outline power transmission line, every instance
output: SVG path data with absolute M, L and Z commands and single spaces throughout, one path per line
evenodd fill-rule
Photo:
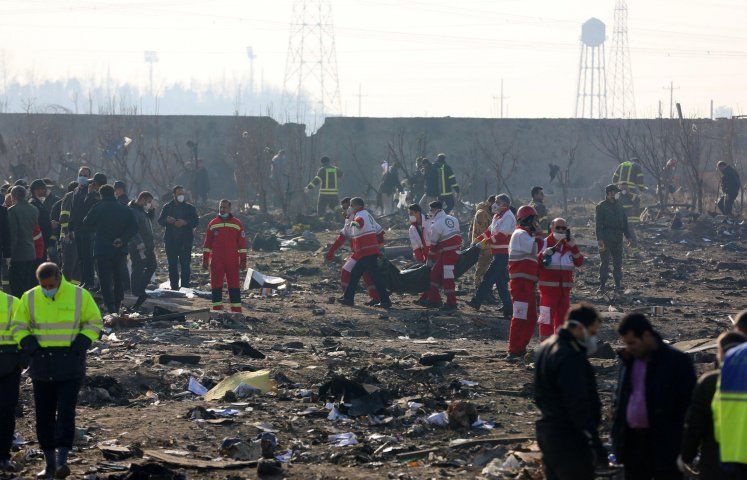
M 612 92 L 611 113 L 613 117 L 622 118 L 631 118 L 635 116 L 635 99 L 628 41 L 628 9 L 626 0 L 617 0 L 615 5 L 612 50 L 613 69 L 612 74 Z

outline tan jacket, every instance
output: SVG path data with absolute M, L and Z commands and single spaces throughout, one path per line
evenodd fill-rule
M 487 229 L 490 227 L 491 221 L 493 216 L 489 206 L 486 202 L 482 202 L 477 205 L 477 210 L 472 224 L 471 237 L 473 242 Z

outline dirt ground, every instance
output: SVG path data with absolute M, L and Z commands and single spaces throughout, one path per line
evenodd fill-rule
M 357 296 L 359 306 L 347 307 L 329 301 L 340 294 L 338 276 L 341 260 L 327 266 L 318 252 L 290 251 L 249 253 L 249 264 L 264 273 L 285 277 L 289 287 L 271 298 L 261 298 L 258 291 L 244 292 L 244 318 L 206 314 L 188 315 L 185 321 L 144 322 L 139 328 L 120 328 L 95 345 L 89 356 L 89 370 L 78 413 L 80 436 L 70 462 L 75 478 L 125 478 L 130 463 L 143 464 L 149 458 L 138 458 L 138 450 L 168 451 L 180 459 L 216 460 L 223 438 L 238 438 L 248 445 L 261 431 L 274 431 L 278 441 L 276 455 L 290 453 L 281 467 L 286 478 L 344 479 L 373 478 L 477 478 L 493 458 L 501 464 L 515 451 L 520 462 L 503 470 L 504 478 L 541 478 L 533 424 L 539 414 L 532 401 L 533 365 L 530 352 L 526 362 L 515 364 L 504 361 L 509 322 L 500 318 L 497 306 L 487 306 L 477 313 L 464 304 L 474 290 L 472 270 L 458 281 L 460 310 L 450 316 L 412 305 L 413 296 L 393 295 L 394 308 L 388 311 L 361 305 L 368 299 L 362 290 Z M 744 226 L 722 224 L 717 218 L 671 232 L 664 222 L 639 228 L 640 252 L 625 251 L 625 295 L 618 297 L 597 296 L 599 257 L 591 224 L 580 214 L 570 222 L 587 260 L 579 270 L 572 300 L 587 300 L 597 306 L 606 317 L 600 339 L 620 348 L 614 329 L 621 314 L 635 310 L 650 312 L 652 306 L 662 306 L 664 313 L 651 319 L 668 343 L 714 338 L 731 324 L 727 316 L 747 307 L 747 264 Z M 334 421 L 327 418 L 326 399 L 317 398 L 319 387 L 336 374 L 361 383 L 376 385 L 389 394 L 385 409 L 376 414 Z M 278 385 L 276 391 L 231 402 L 207 402 L 186 391 L 191 376 L 208 388 L 235 372 L 269 369 Z M 16 458 L 23 467 L 22 478 L 30 478 L 44 465 L 35 440 L 30 380 L 22 385 L 23 417 L 19 419 L 17 432 L 30 443 L 20 446 Z M 494 428 L 453 429 L 429 424 L 425 419 L 457 400 L 473 404 L 480 418 Z M 609 416 L 618 365 L 610 349 L 603 358 L 593 358 L 604 407 L 604 439 L 609 431 Z M 170 467 L 190 478 L 221 479 L 257 478 L 255 466 L 226 470 Z M 229 407 L 239 411 L 225 420 L 189 419 L 189 412 L 196 407 Z M 146 307 L 157 305 L 175 310 L 209 306 L 207 300 L 162 298 L 147 302 Z M 264 354 L 265 359 L 255 359 L 216 347 L 241 339 Z M 130 446 L 137 456 L 121 460 L 106 460 L 97 445 Z M 418 364 L 425 352 L 454 352 L 454 360 L 433 366 Z M 200 356 L 197 365 L 174 363 L 160 365 L 157 356 L 165 354 Z M 359 444 L 342 447 L 330 445 L 328 434 L 353 432 Z M 692 356 L 700 372 L 712 367 L 713 350 Z M 406 230 L 387 231 L 388 244 L 405 245 Z M 207 274 L 198 270 L 199 258 L 194 259 L 197 288 L 207 291 Z M 316 232 L 322 245 L 334 239 L 335 231 Z M 485 440 L 464 445 L 453 444 L 456 439 Z M 163 267 L 158 272 L 159 282 L 167 277 Z M 536 336 L 529 349 L 537 347 Z

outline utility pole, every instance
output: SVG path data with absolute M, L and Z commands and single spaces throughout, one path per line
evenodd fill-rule
M 504 82 L 503 78 L 501 78 L 500 85 L 500 96 L 496 97 L 497 96 L 493 96 L 494 101 L 495 100 L 499 100 L 500 102 L 500 111 L 498 117 L 502 119 L 503 117 L 504 119 L 504 101 L 510 98 L 511 97 L 505 97 L 504 94 Z
M 673 82 L 674 81 L 670 81 L 670 86 L 668 87 L 664 87 L 665 90 L 669 90 L 670 94 L 670 119 L 674 118 L 674 107 L 673 94 L 674 90 L 678 90 L 681 88 L 679 87 L 675 88 Z
M 362 94 L 362 84 L 359 83 L 359 87 L 357 96 L 358 100 L 358 117 L 362 117 L 362 99 L 365 95 Z
M 147 50 L 144 53 L 145 60 L 149 65 L 149 84 L 150 96 L 154 98 L 154 86 L 153 79 L 154 63 L 157 63 L 159 61 L 157 51 Z
M 254 61 L 257 57 L 253 51 L 253 46 L 246 46 L 246 53 L 250 63 L 250 94 L 254 94 L 255 90 L 254 73 Z

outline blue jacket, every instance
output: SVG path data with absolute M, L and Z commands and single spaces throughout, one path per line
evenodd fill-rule
M 126 255 L 128 242 L 138 231 L 138 226 L 134 214 L 130 208 L 118 202 L 115 197 L 104 198 L 93 206 L 90 211 L 83 220 L 83 225 L 95 235 L 94 242 L 94 257 L 103 256 Z M 116 239 L 120 239 L 122 244 L 119 248 L 112 245 Z

